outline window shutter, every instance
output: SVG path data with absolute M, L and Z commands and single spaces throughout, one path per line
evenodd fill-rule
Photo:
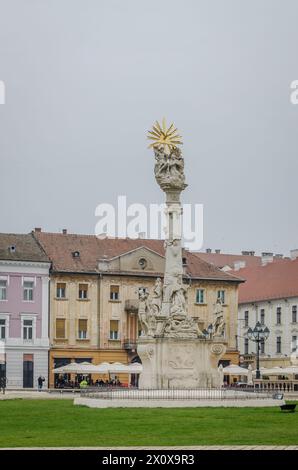
M 118 331 L 118 322 L 119 324 L 118 320 L 111 320 L 110 323 L 110 330 L 113 331 Z
M 56 338 L 65 338 L 65 319 L 56 319 Z
M 85 319 L 79 319 L 79 331 L 87 331 L 87 320 Z
M 66 285 L 65 283 L 57 283 L 57 288 L 60 289 L 65 289 Z

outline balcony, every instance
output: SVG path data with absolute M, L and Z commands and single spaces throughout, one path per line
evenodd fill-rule
M 250 364 L 248 363 L 254 363 L 256 358 L 255 354 L 243 354 L 241 355 L 243 358 L 243 362 Z
M 134 339 L 126 338 L 124 341 L 123 345 L 124 349 L 129 350 L 135 350 L 137 346 L 136 340 Z
M 125 301 L 125 311 L 129 313 L 134 313 L 135 315 L 138 311 L 138 306 L 139 302 L 138 299 L 129 299 Z

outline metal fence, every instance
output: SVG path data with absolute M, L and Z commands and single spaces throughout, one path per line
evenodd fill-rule
M 207 388 L 185 389 L 139 389 L 131 388 L 127 389 L 119 388 L 105 388 L 92 387 L 81 390 L 81 396 L 84 397 L 111 400 L 179 400 L 217 400 L 258 399 L 272 398 L 272 393 L 263 390 L 245 389 L 219 388 Z

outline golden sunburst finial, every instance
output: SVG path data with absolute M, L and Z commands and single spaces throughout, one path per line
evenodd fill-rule
M 152 131 L 148 131 L 147 138 L 154 141 L 154 142 L 150 144 L 148 148 L 159 147 L 163 147 L 164 150 L 170 152 L 179 145 L 182 145 L 181 137 L 178 133 L 178 131 L 175 127 L 173 123 L 167 128 L 166 121 L 164 117 L 161 126 L 157 120 L 152 128 Z

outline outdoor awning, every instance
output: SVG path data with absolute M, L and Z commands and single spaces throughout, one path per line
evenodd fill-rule
M 261 376 L 264 375 L 281 375 L 285 372 L 282 371 L 284 370 L 279 367 L 275 367 L 270 369 L 271 368 L 264 368 L 263 366 L 260 370 Z M 253 374 L 256 374 L 256 370 L 255 371 L 254 369 Z
M 108 373 L 107 369 L 103 367 L 99 370 L 99 366 L 94 365 L 88 362 L 77 363 L 73 362 L 61 367 L 52 370 L 53 373 L 63 374 L 66 373 L 83 374 L 102 373 Z
M 100 364 L 96 365 L 87 362 L 77 363 L 74 362 L 58 368 L 52 370 L 53 373 L 62 374 L 66 373 L 83 374 L 106 374 L 111 373 L 118 374 L 122 373 L 135 374 L 140 374 L 142 371 L 142 365 L 138 363 L 128 364 L 129 365 L 116 362 L 117 363 L 112 363 L 104 362 Z
M 265 375 L 270 376 L 279 376 L 293 374 L 298 374 L 298 367 L 296 366 L 290 366 L 283 368 L 279 367 L 269 368 L 268 369 L 264 368 L 260 368 L 260 370 L 261 376 Z M 255 374 L 256 372 L 254 369 L 253 373 Z
M 248 369 L 240 367 L 240 366 L 233 364 L 223 368 L 223 374 L 226 375 L 245 376 L 249 375 L 248 374 Z
M 283 369 L 285 374 L 296 374 L 294 375 L 298 374 L 298 366 L 289 366 L 284 369 Z

